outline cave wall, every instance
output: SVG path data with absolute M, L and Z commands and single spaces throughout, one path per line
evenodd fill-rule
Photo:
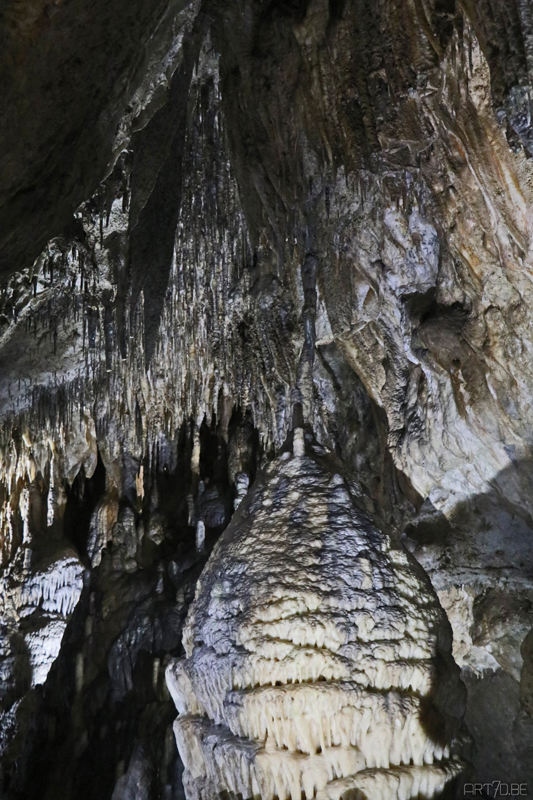
M 466 2 L 447 0 L 315 0 L 91 5 L 75 0 L 62 3 L 7 4 L 1 20 L 6 121 L 2 126 L 0 353 L 0 534 L 3 592 L 1 669 L 6 685 L 0 734 L 5 797 L 42 797 L 41 762 L 47 792 L 56 797 L 58 777 L 70 765 L 62 796 L 133 798 L 137 781 L 146 797 L 181 797 L 180 769 L 171 735 L 172 707 L 162 679 L 166 659 L 181 653 L 181 627 L 209 549 L 232 516 L 234 500 L 282 445 L 292 424 L 308 320 L 312 321 L 314 361 L 303 404 L 318 441 L 336 453 L 356 483 L 363 510 L 405 543 L 431 577 L 454 630 L 454 654 L 468 688 L 467 714 L 474 780 L 531 781 L 532 578 L 531 411 L 531 114 L 532 12 L 528 0 Z M 315 264 L 316 282 L 310 293 L 305 264 Z M 104 752 L 107 767 L 88 778 Z

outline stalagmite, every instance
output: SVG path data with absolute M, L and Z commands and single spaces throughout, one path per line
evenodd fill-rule
M 199 553 L 203 552 L 205 543 L 205 524 L 202 520 L 198 520 L 196 524 L 196 548 Z
M 249 477 L 246 473 L 240 472 L 236 474 L 235 479 L 236 496 L 234 502 L 234 509 L 236 510 L 239 506 L 243 500 L 247 493 L 249 486 Z
M 296 428 L 293 438 L 293 452 L 284 451 L 259 477 L 216 546 L 200 580 L 183 635 L 186 658 L 173 660 L 167 668 L 166 681 L 179 713 L 174 731 L 185 770 L 186 800 L 217 800 L 224 791 L 231 797 L 289 800 L 333 800 L 353 796 L 387 800 L 437 796 L 463 769 L 458 755 L 462 695 L 456 667 L 451 657 L 451 636 L 446 618 L 426 576 L 388 536 L 377 529 L 355 504 L 350 482 L 340 474 L 340 465 Z
M 455 794 L 463 699 L 450 651 L 467 685 L 472 768 L 465 782 L 505 777 L 533 786 L 533 435 L 533 0 L 295 0 L 169 0 L 4 0 L 0 17 L 2 108 L 0 140 L 0 800 L 176 800 L 304 799 L 382 800 Z M 185 639 L 186 659 L 169 666 L 168 685 L 180 713 L 175 736 L 186 764 L 185 778 L 169 723 L 176 715 L 159 679 L 170 658 L 180 653 L 183 625 L 196 591 Z M 455 642 L 428 581 L 411 556 L 424 568 L 453 628 Z M 309 430 L 342 464 L 315 448 Z M 197 580 L 223 535 L 199 587 Z

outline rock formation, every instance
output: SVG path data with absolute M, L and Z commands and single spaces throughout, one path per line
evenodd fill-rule
M 465 723 L 469 738 L 467 780 L 533 786 L 533 622 L 532 387 L 533 11 L 528 0 L 69 0 L 4 0 L 0 13 L 0 593 L 0 796 L 9 800 L 183 800 L 182 767 L 171 728 L 176 714 L 163 679 L 168 663 L 182 656 L 183 625 L 200 575 L 225 527 L 241 525 L 258 472 L 290 467 L 281 457 L 297 406 L 321 446 L 339 458 L 346 486 L 386 541 L 401 542 L 430 578 L 423 596 L 436 592 L 453 629 L 453 654 L 467 692 Z M 339 546 L 339 563 L 352 552 Z
M 175 724 L 176 741 L 185 767 L 184 782 L 187 800 L 217 800 L 225 790 L 232 797 L 290 800 L 340 800 L 351 790 L 360 790 L 362 797 L 412 798 L 441 796 L 446 784 L 461 772 L 462 762 L 450 756 L 450 746 L 461 744 L 457 737 L 464 706 L 458 671 L 451 658 L 451 630 L 429 581 L 403 548 L 378 531 L 356 505 L 353 486 L 333 469 L 323 448 L 308 444 L 309 456 L 305 454 L 304 430 L 294 430 L 293 453 L 287 450 L 262 473 L 219 541 L 199 581 L 184 631 L 185 659 L 171 661 L 167 669 L 167 682 L 180 714 Z

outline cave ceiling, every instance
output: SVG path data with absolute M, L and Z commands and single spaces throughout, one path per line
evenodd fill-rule
M 305 437 L 309 466 L 328 452 L 327 474 L 341 474 L 369 542 L 377 529 L 406 558 L 429 600 L 447 613 L 435 628 L 456 661 L 465 695 L 449 718 L 461 717 L 464 773 L 473 781 L 533 784 L 533 6 L 531 0 L 44 0 L 4 0 L 0 13 L 0 796 L 10 800 L 197 800 L 235 789 L 212 778 L 217 758 L 205 755 L 206 783 L 194 785 L 186 750 L 171 696 L 192 714 L 203 708 L 217 725 L 235 719 L 199 701 L 191 632 L 214 564 L 228 541 L 225 565 L 241 564 L 235 537 L 243 514 L 251 514 L 242 563 L 256 567 L 246 548 L 256 542 L 258 563 L 269 512 L 258 512 L 265 474 L 291 482 L 313 508 L 312 487 L 282 460 L 292 436 Z M 357 781 L 345 786 L 370 800 L 397 796 Z M 300 500 L 288 493 L 283 518 L 304 526 Z M 288 532 L 278 569 L 296 570 Z M 337 531 L 340 561 L 358 553 Z M 309 782 L 301 797 L 363 797 L 314 791 Z

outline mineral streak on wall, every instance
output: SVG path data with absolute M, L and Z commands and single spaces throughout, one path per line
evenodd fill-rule
M 471 781 L 533 782 L 533 457 L 533 236 L 533 19 L 530 0 L 3 0 L 0 12 L 0 649 L 0 795 L 7 800 L 132 800 L 182 798 L 181 767 L 172 731 L 175 713 L 162 678 L 169 659 L 181 656 L 182 626 L 202 567 L 235 510 L 240 514 L 258 469 L 279 456 L 292 422 L 292 406 L 299 402 L 321 445 L 339 456 L 351 491 L 378 529 L 401 539 L 428 575 L 453 628 L 453 654 L 468 692 L 465 722 L 473 740 Z M 351 697 L 374 714 L 377 684 L 392 668 L 383 654 L 383 671 L 338 694 L 327 680 L 301 685 L 336 718 L 350 718 Z M 314 748 L 321 730 L 298 733 L 280 721 L 293 685 L 282 683 L 263 696 L 281 709 L 270 737 L 275 772 L 280 741 L 306 735 Z M 447 759 L 436 749 L 433 765 L 392 765 L 406 792 L 416 791 L 410 778 L 436 775 Z M 240 725 L 256 770 L 267 762 L 255 756 L 254 710 L 244 706 L 224 723 Z M 380 571 L 369 556 L 354 555 L 360 582 Z M 314 535 L 298 548 L 298 565 L 316 557 Z M 434 705 L 443 713 L 446 682 L 437 681 Z M 352 539 L 339 537 L 338 564 L 349 556 Z M 324 766 L 326 756 L 305 751 L 300 755 Z M 361 631 L 360 658 L 371 646 Z M 349 611 L 337 609 L 332 631 Z M 328 767 L 350 772 L 354 761 Z M 385 783 L 392 771 L 374 765 Z
M 351 789 L 369 798 L 431 798 L 440 796 L 446 784 L 461 772 L 462 765 L 456 754 L 464 703 L 458 670 L 451 657 L 451 630 L 428 579 L 399 544 L 395 544 L 358 509 L 354 486 L 341 475 L 339 463 L 310 438 L 305 448 L 303 429 L 294 429 L 293 452 L 287 449 L 261 474 L 220 539 L 198 583 L 184 631 L 185 658 L 172 661 L 167 668 L 167 683 L 180 714 L 174 726 L 179 751 L 185 767 L 184 784 L 188 800 L 216 800 L 224 790 L 234 797 L 289 800 L 340 800 Z

